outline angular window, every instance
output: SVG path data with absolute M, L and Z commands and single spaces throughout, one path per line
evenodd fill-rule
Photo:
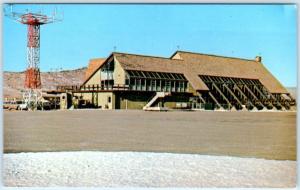
M 152 78 L 149 72 L 143 72 L 147 78 Z
M 132 71 L 128 70 L 127 71 L 127 72 L 129 76 L 129 77 L 133 77 L 133 75 Z
M 143 71 L 140 71 L 141 76 L 144 78 L 146 78 L 147 77 Z
M 161 73 L 162 77 L 162 79 L 168 79 L 168 77 L 165 73 Z
M 136 71 L 132 71 L 132 72 L 134 76 L 135 77 L 139 77 L 139 73 Z
M 166 73 L 166 74 L 168 78 L 169 79 L 173 79 L 172 75 L 170 73 Z

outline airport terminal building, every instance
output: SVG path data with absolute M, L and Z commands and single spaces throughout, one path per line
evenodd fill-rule
M 113 52 L 107 59 L 92 59 L 87 70 L 87 74 L 86 79 L 81 86 L 61 86 L 57 88 L 57 93 L 61 93 L 61 108 L 67 108 L 71 106 L 80 107 L 88 103 L 92 107 L 104 109 L 137 109 L 152 110 L 175 109 L 208 109 L 213 110 L 217 109 L 226 110 L 263 110 L 267 109 L 286 110 L 292 109 L 295 105 L 295 100 L 282 85 L 263 65 L 261 57 L 257 57 L 251 60 L 180 51 L 177 51 L 169 58 Z

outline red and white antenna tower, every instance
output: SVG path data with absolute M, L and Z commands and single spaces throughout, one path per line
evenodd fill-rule
M 27 103 L 32 103 L 33 99 L 37 102 L 36 98 L 37 96 L 36 90 L 41 88 L 41 84 L 40 67 L 39 69 L 40 61 L 40 27 L 41 25 L 53 23 L 58 21 L 62 21 L 62 17 L 57 16 L 56 8 L 50 17 L 44 14 L 38 13 L 27 12 L 25 13 L 18 13 L 13 11 L 13 7 L 14 6 L 10 5 L 10 11 L 5 10 L 5 15 L 19 23 L 27 25 L 27 67 L 25 73 L 25 81 L 24 85 L 27 99 Z M 61 16 L 64 14 L 59 14 Z

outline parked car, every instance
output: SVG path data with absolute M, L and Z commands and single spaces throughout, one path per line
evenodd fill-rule
M 28 110 L 28 107 L 26 103 L 23 103 L 19 104 L 19 105 L 18 109 L 21 110 Z
M 10 110 L 17 110 L 19 106 L 15 101 L 5 101 L 7 102 L 3 102 L 3 109 Z
M 25 102 L 19 101 L 5 101 L 3 104 L 3 109 L 12 110 L 26 110 L 28 109 L 27 104 L 23 103 Z

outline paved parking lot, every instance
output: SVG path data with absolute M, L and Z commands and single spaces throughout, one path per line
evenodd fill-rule
M 198 111 L 190 112 L 186 111 L 154 112 L 147 112 L 136 110 L 113 110 L 109 111 L 97 110 L 76 110 L 70 111 L 43 111 L 32 112 L 20 111 L 4 112 L 4 153 L 19 152 L 64 151 L 92 150 L 109 151 L 137 151 L 187 153 L 191 153 L 215 155 L 226 155 L 246 157 L 256 157 L 269 159 L 296 160 L 296 112 L 226 112 Z

